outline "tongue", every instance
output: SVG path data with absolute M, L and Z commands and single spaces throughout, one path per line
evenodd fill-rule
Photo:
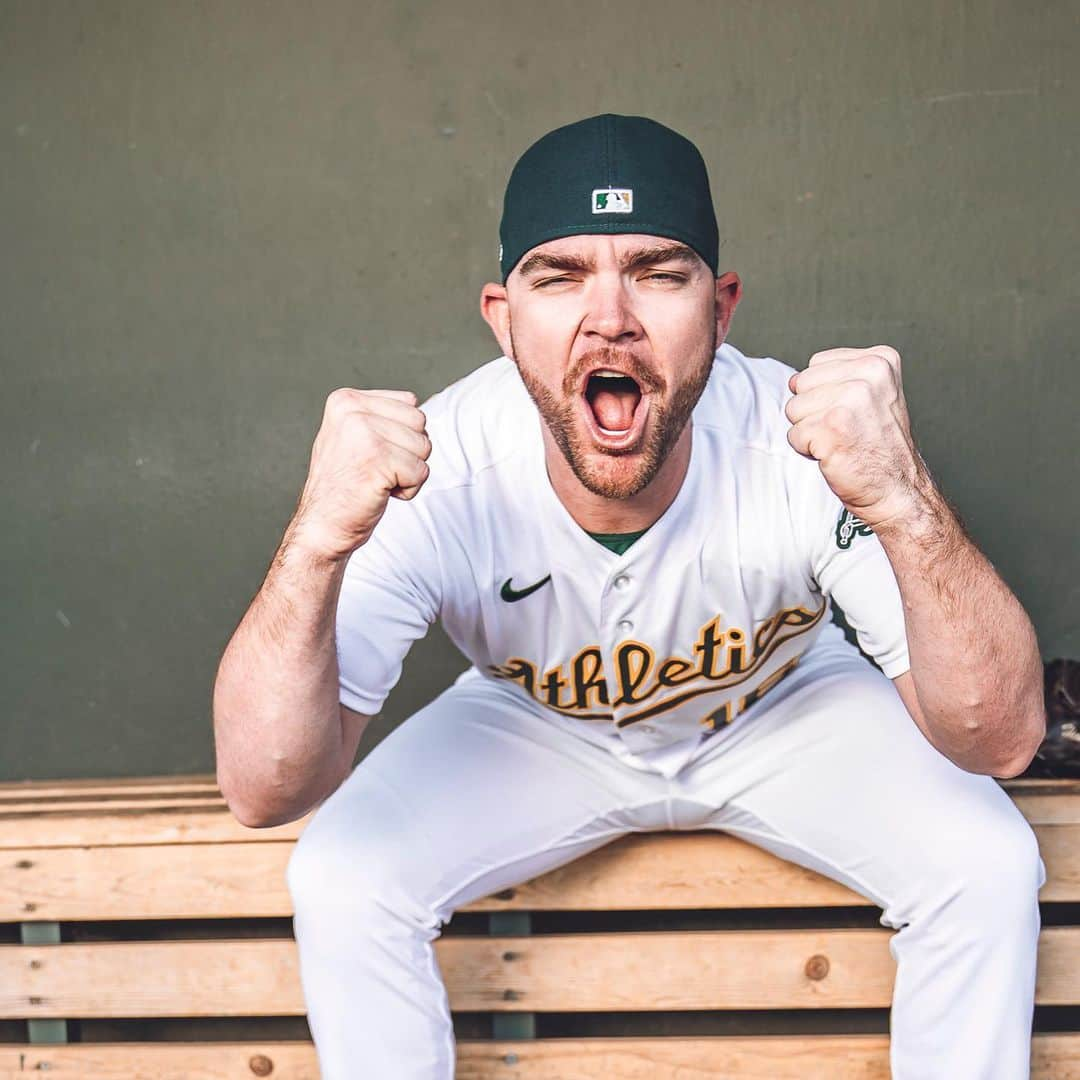
M 599 425 L 606 429 L 614 431 L 624 431 L 630 428 L 637 403 L 641 395 L 632 391 L 617 391 L 602 389 L 595 393 L 591 401 L 593 411 Z

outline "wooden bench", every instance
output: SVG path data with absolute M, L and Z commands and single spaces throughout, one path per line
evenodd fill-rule
M 721 833 L 632 834 L 560 870 L 464 908 L 452 919 L 435 945 L 457 1024 L 461 1020 L 458 1077 L 476 1080 L 674 1080 L 688 1077 L 769 1080 L 883 1080 L 889 1076 L 886 1018 L 895 973 L 877 908 L 844 887 Z M 0 784 L 0 925 L 7 932 L 0 953 L 0 1079 L 44 1073 L 61 1077 L 226 1080 L 257 1077 L 315 1080 L 319 1071 L 306 1028 L 284 871 L 290 848 L 308 820 L 260 831 L 243 827 L 229 814 L 211 776 Z M 1040 1080 L 1080 1079 L 1080 925 L 1080 833 L 1080 782 L 1003 781 L 1038 835 L 1049 877 L 1044 889 L 1032 1075 Z M 546 1038 L 553 1017 L 579 1021 L 576 1035 Z M 832 1033 L 811 1033 L 805 1018 L 830 1018 Z M 1039 1011 L 1052 1013 L 1054 1030 L 1038 1031 Z M 625 1024 L 617 1037 L 604 1014 L 614 1014 Z M 776 1032 L 775 1017 L 786 1018 L 788 1032 Z

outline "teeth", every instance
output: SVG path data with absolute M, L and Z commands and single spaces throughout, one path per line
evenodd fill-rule
M 596 377 L 609 378 L 621 378 L 626 377 L 621 373 L 613 371 L 609 369 L 602 369 L 592 372 L 592 375 Z
M 610 436 L 616 436 L 625 435 L 629 428 L 626 429 L 616 430 L 607 429 L 600 425 L 597 425 L 598 429 L 604 434 Z

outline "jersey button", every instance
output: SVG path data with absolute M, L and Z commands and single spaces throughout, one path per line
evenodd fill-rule
M 629 633 L 633 630 L 634 623 L 628 619 L 622 619 L 617 624 L 617 628 L 619 632 L 624 634 Z
M 613 580 L 613 586 L 617 589 L 621 590 L 626 588 L 630 583 L 630 577 L 625 574 L 618 574 Z

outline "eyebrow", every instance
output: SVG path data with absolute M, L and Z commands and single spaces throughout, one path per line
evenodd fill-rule
M 625 270 L 637 269 L 643 266 L 663 263 L 676 262 L 691 266 L 696 265 L 700 258 L 689 246 L 679 243 L 660 245 L 635 249 L 625 254 L 620 260 L 620 269 Z M 539 268 L 585 273 L 596 271 L 595 259 L 576 253 L 537 252 L 525 259 L 518 272 L 524 276 Z

